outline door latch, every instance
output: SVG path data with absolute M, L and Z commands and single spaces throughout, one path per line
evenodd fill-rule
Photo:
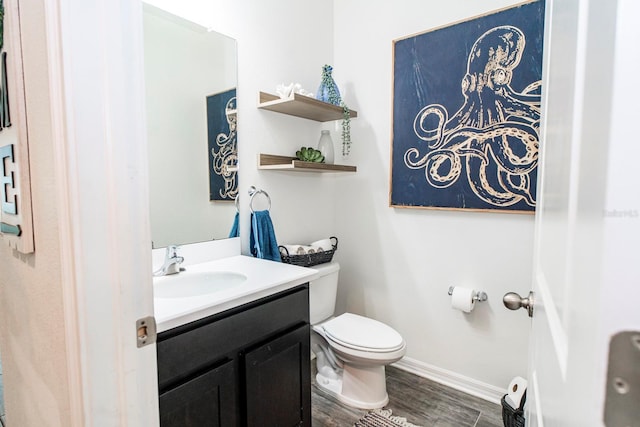
M 156 342 L 157 335 L 156 330 L 156 324 L 154 316 L 149 316 L 144 318 L 138 319 L 136 322 L 137 346 L 139 348 L 143 347 Z
M 614 335 L 610 341 L 604 417 L 605 427 L 629 427 L 637 424 L 640 419 L 640 379 L 640 331 L 626 331 Z

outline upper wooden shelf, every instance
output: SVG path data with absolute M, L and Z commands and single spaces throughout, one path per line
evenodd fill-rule
M 258 163 L 258 169 L 277 170 L 284 170 L 308 172 L 356 172 L 357 168 L 355 166 L 321 163 L 301 161 L 294 157 L 266 154 L 259 154 Z
M 343 119 L 343 108 L 339 106 L 334 105 L 317 100 L 313 98 L 295 93 L 292 98 L 282 99 L 278 96 L 260 91 L 258 108 L 277 112 L 294 116 L 322 122 L 337 120 Z M 350 110 L 350 118 L 356 118 L 358 113 L 354 110 Z

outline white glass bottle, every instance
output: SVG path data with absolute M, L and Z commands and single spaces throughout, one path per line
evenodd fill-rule
M 328 130 L 322 130 L 317 149 L 319 150 L 324 157 L 325 163 L 330 164 L 334 164 L 334 151 L 333 142 L 331 138 L 330 134 Z

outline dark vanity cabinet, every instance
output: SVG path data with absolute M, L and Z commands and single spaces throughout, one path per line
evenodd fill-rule
M 221 426 L 274 427 L 311 426 L 310 338 L 308 285 L 303 285 L 161 333 L 157 341 L 160 414 L 160 427 L 196 427 Z

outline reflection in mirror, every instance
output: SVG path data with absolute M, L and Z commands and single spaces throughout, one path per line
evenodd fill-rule
M 236 212 L 234 201 L 237 190 L 237 152 L 235 98 L 237 82 L 237 57 L 235 40 L 148 4 L 144 4 L 144 36 L 146 101 L 150 188 L 150 218 L 153 247 L 163 247 L 172 244 L 183 244 L 225 238 L 230 235 Z

